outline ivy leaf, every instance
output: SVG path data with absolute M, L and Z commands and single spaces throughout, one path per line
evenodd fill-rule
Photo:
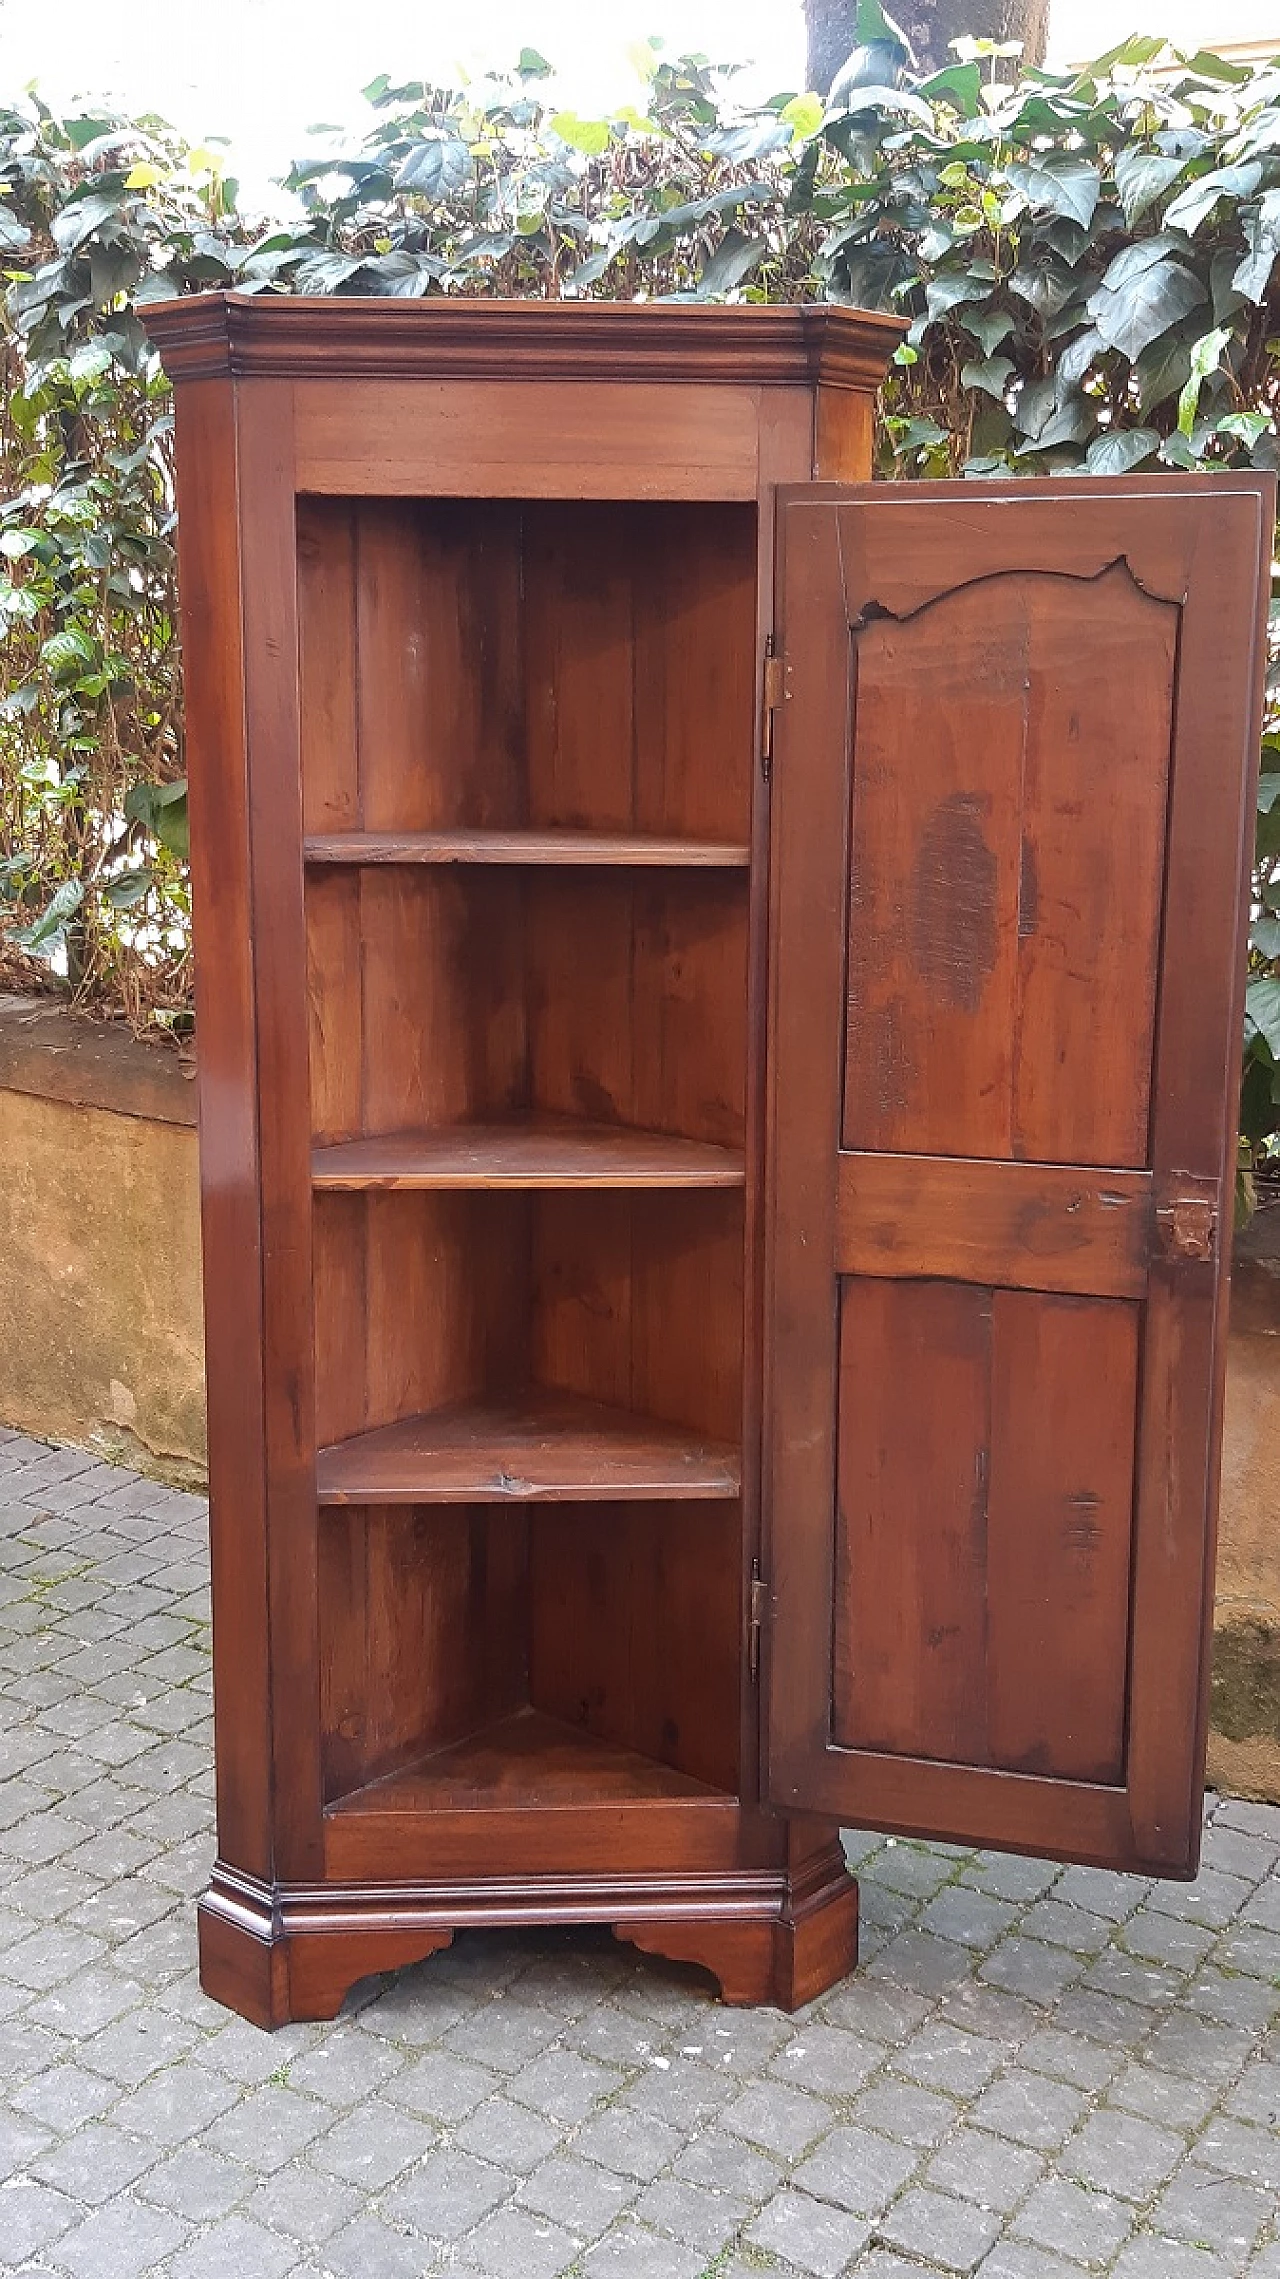
M 975 60 L 964 63 L 957 63 L 945 67 L 920 83 L 916 91 L 925 100 L 932 103 L 943 101 L 951 105 L 966 119 L 974 118 L 980 112 L 983 85 L 980 67 Z
M 749 237 L 735 227 L 730 227 L 719 244 L 707 260 L 698 279 L 697 297 L 701 300 L 732 290 L 755 268 L 768 249 L 766 239 Z
M 1121 149 L 1115 156 L 1114 173 L 1127 223 L 1131 228 L 1185 170 L 1187 160 L 1142 147 Z
M 552 132 L 563 142 L 587 157 L 598 157 L 608 148 L 610 140 L 610 128 L 607 120 L 585 119 L 575 112 L 566 110 L 555 113 L 548 123 Z
M 1260 814 L 1268 814 L 1280 801 L 1280 773 L 1263 771 L 1259 779 L 1257 798 L 1257 809 Z
M 1050 154 L 1037 165 L 1014 164 L 1006 168 L 1006 179 L 1021 193 L 1032 210 L 1049 210 L 1064 216 L 1087 230 L 1093 218 L 1101 190 L 1101 176 L 1097 167 L 1071 153 Z
M 1013 320 L 1009 311 L 989 310 L 982 311 L 966 308 L 960 320 L 965 331 L 974 337 L 983 349 L 984 356 L 989 357 L 1011 331 Z
M 1268 191 L 1261 199 L 1256 210 L 1242 217 L 1248 251 L 1233 276 L 1233 285 L 1251 301 L 1259 305 L 1265 296 L 1276 261 L 1280 254 L 1280 189 Z
M 1095 415 L 1081 395 L 1075 395 L 1056 409 L 1032 440 L 1018 447 L 1016 456 L 1020 458 L 1030 454 L 1087 442 L 1095 424 Z
M 1158 253 L 1152 258 L 1147 249 L 1157 243 L 1155 239 L 1127 248 L 1115 258 L 1087 306 L 1103 340 L 1134 362 L 1148 346 L 1206 301 L 1206 288 L 1198 277 L 1170 254 Z
M 1178 429 L 1184 436 L 1191 437 L 1204 381 L 1218 366 L 1222 353 L 1232 336 L 1227 328 L 1217 328 L 1197 340 L 1191 351 L 1190 372 L 1179 398 Z
M 394 178 L 396 188 L 432 199 L 446 198 L 460 190 L 471 178 L 473 163 L 468 146 L 456 135 L 439 133 L 416 144 L 403 159 Z
M 1280 1060 L 1280 978 L 1269 976 L 1251 976 L 1246 984 L 1245 1019 L 1246 1039 L 1252 1034 L 1261 1035 L 1275 1059 Z
M 1260 185 L 1262 169 L 1255 161 L 1250 163 L 1211 171 L 1191 183 L 1167 208 L 1164 219 L 1167 227 L 1180 229 L 1193 237 L 1222 198 L 1229 198 L 1240 201 L 1250 198 Z
M 1133 376 L 1137 390 L 1139 410 L 1144 417 L 1158 405 L 1181 390 L 1190 372 L 1190 344 L 1184 335 L 1172 332 L 1150 344 L 1133 366 Z
M 1006 390 L 1015 370 L 1012 361 L 1006 357 L 990 356 L 981 361 L 970 362 L 962 368 L 961 379 L 963 387 L 984 392 L 1003 403 Z
M 144 899 L 154 882 L 154 873 L 146 866 L 127 869 L 105 881 L 102 890 L 105 898 L 112 909 L 119 911 L 131 908 Z
M 1088 473 L 1102 475 L 1124 475 L 1155 455 L 1161 439 L 1156 431 L 1144 428 L 1119 430 L 1111 429 L 1096 437 L 1087 450 L 1085 463 Z
M 29 926 L 11 929 L 11 939 L 26 951 L 38 953 L 48 958 L 55 954 L 65 938 L 66 927 L 83 902 L 83 886 L 77 878 L 64 881 L 57 887 L 42 913 Z
M 1280 918 L 1266 914 L 1255 919 L 1250 929 L 1250 946 L 1255 952 L 1269 960 L 1280 960 Z

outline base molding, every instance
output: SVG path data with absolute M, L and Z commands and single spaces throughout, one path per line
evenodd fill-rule
M 358 1979 L 410 1965 L 449 1945 L 458 1930 L 560 1924 L 605 1925 L 642 1951 L 702 1966 L 717 1979 L 725 2003 L 795 2009 L 823 1992 L 853 1968 L 857 1958 L 858 1892 L 835 1841 L 810 1854 L 797 1869 L 757 1869 L 688 1877 L 586 1876 L 386 1885 L 270 1886 L 219 1860 L 198 1911 L 201 1983 L 206 1994 L 264 2028 L 333 2018 Z

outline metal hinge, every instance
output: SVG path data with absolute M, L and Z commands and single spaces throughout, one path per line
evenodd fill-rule
M 766 638 L 763 671 L 761 722 L 761 749 L 760 754 L 763 778 L 768 781 L 771 775 L 774 745 L 774 713 L 789 696 L 789 670 L 784 659 L 777 654 L 775 636 L 771 633 Z
M 748 1642 L 748 1666 L 750 1679 L 753 1683 L 759 1678 L 761 1631 L 767 1603 L 767 1586 L 761 1577 L 759 1562 L 753 1559 L 749 1603 Z
M 1213 1258 L 1216 1246 L 1218 1216 L 1215 1202 L 1210 1197 L 1183 1194 L 1157 1208 L 1156 1220 L 1165 1256 L 1170 1260 L 1206 1261 Z

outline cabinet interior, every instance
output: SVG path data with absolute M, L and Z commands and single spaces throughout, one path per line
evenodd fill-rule
M 299 499 L 298 556 L 309 1011 L 323 1780 L 328 1808 L 417 1811 L 692 1797 L 739 1788 L 748 944 L 756 602 L 755 507 L 467 500 Z

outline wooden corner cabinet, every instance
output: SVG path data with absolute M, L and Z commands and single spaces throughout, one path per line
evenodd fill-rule
M 1186 1876 L 1196 1866 L 1248 847 L 1274 497 L 1262 476 L 870 486 L 873 393 L 901 327 L 857 310 L 282 300 L 209 295 L 147 312 L 176 393 L 195 907 L 213 1558 L 218 1858 L 199 1916 L 205 1989 L 261 2024 L 333 2015 L 355 1979 L 423 1957 L 466 1926 L 577 1921 L 711 1970 L 729 2002 L 805 2003 L 855 1963 L 857 1898 L 836 1834 L 841 1822 Z

